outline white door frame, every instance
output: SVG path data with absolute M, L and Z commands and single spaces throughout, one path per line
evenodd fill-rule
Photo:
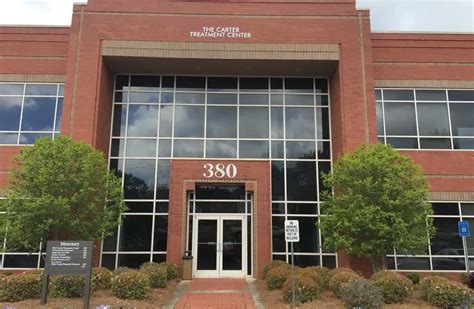
M 193 261 L 193 278 L 207 278 L 230 277 L 244 278 L 247 273 L 247 219 L 245 214 L 195 214 L 193 217 L 193 246 L 192 250 L 194 258 Z M 240 220 L 242 224 L 241 228 L 242 232 L 242 270 L 233 271 L 223 270 L 223 220 Z M 216 263 L 216 270 L 197 270 L 198 250 L 197 242 L 198 238 L 198 228 L 199 220 L 217 220 L 217 233 L 216 238 L 217 242 Z

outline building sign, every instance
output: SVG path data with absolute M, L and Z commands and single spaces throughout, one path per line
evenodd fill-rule
M 89 308 L 90 288 L 91 284 L 92 262 L 92 255 L 93 241 L 48 241 L 47 246 L 46 259 L 43 277 L 43 282 L 40 305 L 46 304 L 47 299 L 49 276 L 52 275 L 68 275 L 72 274 L 79 275 L 85 275 L 84 308 Z
M 284 224 L 285 230 L 285 238 L 286 242 L 298 242 L 300 241 L 299 232 L 299 221 L 297 220 L 285 220 Z
M 219 27 L 210 26 L 206 26 L 196 31 L 190 31 L 190 37 L 195 38 L 229 38 L 233 39 L 242 38 L 251 38 L 252 34 L 249 32 L 241 32 L 240 27 L 225 27 L 217 26 Z
M 221 179 L 226 177 L 232 179 L 236 177 L 238 172 L 237 168 L 235 164 L 226 164 L 228 165 L 220 164 L 214 164 L 208 163 L 203 165 L 204 170 L 207 172 L 203 173 L 203 177 L 208 178 L 217 178 Z

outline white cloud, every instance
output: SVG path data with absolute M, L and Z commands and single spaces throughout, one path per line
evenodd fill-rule
M 357 8 L 371 8 L 372 31 L 432 31 L 455 32 L 474 32 L 474 0 L 357 0 Z M 73 2 L 88 2 L 85 0 L 0 0 L 0 24 L 55 25 L 70 25 Z

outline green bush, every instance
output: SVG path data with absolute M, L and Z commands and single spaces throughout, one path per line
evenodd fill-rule
M 178 277 L 179 271 L 178 267 L 176 264 L 172 264 L 164 262 L 159 264 L 165 267 L 166 267 L 167 273 L 167 279 L 170 280 L 176 279 Z
M 112 283 L 112 291 L 114 296 L 121 299 L 143 299 L 147 298 L 150 290 L 150 282 L 148 278 L 144 273 L 134 270 L 129 270 L 122 272 L 113 278 Z
M 269 264 L 265 265 L 263 270 L 262 279 L 264 279 L 265 280 L 267 275 L 271 268 L 272 269 L 277 267 L 281 267 L 290 268 L 290 265 L 284 261 L 278 260 L 274 260 Z
M 384 299 L 386 304 L 398 303 L 402 303 L 410 296 L 413 291 L 413 283 L 409 279 L 402 275 L 394 272 L 387 271 L 383 271 L 377 273 L 372 276 L 372 280 L 374 281 L 375 285 L 379 287 L 383 293 Z
M 34 299 L 40 297 L 41 287 L 41 280 L 40 275 L 36 274 L 22 273 L 24 274 L 10 276 L 6 278 L 5 287 L 3 293 L 4 301 L 13 302 L 19 301 L 27 299 Z
M 443 277 L 437 276 L 431 276 L 424 279 L 420 282 L 420 286 L 423 298 L 434 305 L 441 307 L 448 307 L 464 305 L 469 303 L 470 299 L 470 290 L 464 285 L 458 282 L 452 281 Z
M 361 277 L 356 273 L 352 271 L 343 271 L 337 273 L 332 276 L 329 282 L 329 289 L 339 298 L 342 296 L 344 283 L 345 284 L 346 284 L 354 280 L 360 279 Z
M 133 269 L 126 267 L 119 267 L 112 271 L 113 277 L 114 277 L 124 272 L 127 272 Z
M 81 275 L 60 275 L 56 276 L 50 276 L 50 283 L 51 297 L 62 298 L 78 298 L 83 296 L 84 292 L 85 281 L 85 277 Z
M 298 274 L 295 277 L 295 296 L 296 300 L 302 303 L 310 302 L 314 300 L 319 299 L 321 290 L 321 286 L 315 281 L 312 278 Z M 290 275 L 285 282 L 282 290 L 283 296 L 283 300 L 288 303 L 292 303 L 292 279 Z
M 410 273 L 412 274 L 408 274 L 407 277 L 411 282 L 415 285 L 419 284 L 421 279 L 420 280 L 420 275 L 417 273 Z
M 142 272 L 146 275 L 148 276 L 150 283 L 151 287 L 154 288 L 165 288 L 167 285 L 168 272 L 167 271 L 167 265 L 163 263 L 159 264 L 151 262 L 148 262 L 141 265 L 140 270 Z
M 321 288 L 323 288 L 327 287 L 328 281 L 327 272 L 330 270 L 324 267 L 314 266 L 310 266 L 312 267 L 307 267 L 298 269 L 297 274 L 299 274 L 307 277 L 310 278 L 316 282 Z
M 266 280 L 265 278 L 266 284 L 268 289 L 272 290 L 276 289 L 280 289 L 286 281 L 290 271 L 288 267 L 276 267 L 271 269 L 270 269 L 266 275 Z
M 383 307 L 384 300 L 381 289 L 372 282 L 363 278 L 359 278 L 351 281 L 345 284 L 342 289 L 341 297 L 345 304 L 348 308 L 359 307 L 366 309 L 379 309 Z
M 6 302 L 7 300 L 6 294 L 5 291 L 7 283 L 7 280 L 8 276 L 4 273 L 0 273 L 0 302 Z
M 106 290 L 111 288 L 112 284 L 112 279 L 113 275 L 111 271 L 109 269 L 102 267 L 92 268 L 92 287 L 94 291 L 99 290 Z

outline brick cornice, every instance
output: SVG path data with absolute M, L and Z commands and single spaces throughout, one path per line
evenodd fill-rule
M 474 88 L 474 80 L 375 80 L 375 86 L 378 87 L 411 88 L 454 88 L 463 89 Z
M 429 199 L 432 201 L 465 201 L 474 202 L 474 192 L 430 192 L 429 195 Z
M 55 75 L 33 74 L 0 74 L 0 82 L 33 82 L 56 83 L 61 83 L 65 82 L 65 76 L 63 75 Z

